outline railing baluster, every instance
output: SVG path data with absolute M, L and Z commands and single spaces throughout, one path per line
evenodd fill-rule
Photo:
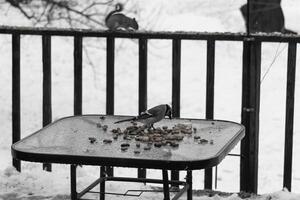
M 82 113 L 82 36 L 78 36 L 78 35 L 74 37 L 74 81 L 74 115 L 81 115 Z
M 139 109 L 138 107 L 139 113 L 140 113 L 146 110 L 147 108 L 147 39 L 146 39 L 142 38 L 144 39 L 139 39 Z M 138 172 L 138 178 L 146 178 L 146 169 L 140 169 L 139 167 Z
M 114 62 L 115 56 L 114 52 L 115 48 L 115 38 L 113 37 L 107 37 L 107 63 L 106 86 L 106 114 L 109 115 L 113 115 L 114 113 Z M 107 167 L 106 171 L 109 176 L 113 176 L 113 167 L 109 167 L 111 166 Z
M 181 67 L 181 40 L 179 39 L 173 39 L 172 42 L 172 105 L 173 117 L 180 117 L 180 87 Z M 179 180 L 179 171 L 171 171 L 171 180 Z M 172 185 L 175 186 L 179 186 L 177 185 Z
M 12 143 L 19 141 L 21 136 L 20 131 L 21 122 L 20 119 L 20 34 L 18 34 L 14 33 L 13 35 L 12 33 Z M 19 171 L 21 171 L 21 164 L 20 160 L 13 159 L 13 166 Z
M 255 41 L 245 41 L 243 48 L 243 69 L 242 92 L 242 123 L 245 127 L 246 134 L 241 143 L 241 155 L 240 190 L 247 192 L 257 193 L 258 165 L 259 130 L 260 90 L 261 61 L 261 42 Z
M 214 117 L 214 84 L 215 64 L 215 41 L 213 40 L 207 40 L 207 67 L 206 86 L 206 119 L 213 119 Z M 204 179 L 204 188 L 207 189 L 212 189 L 212 168 L 207 168 L 206 170 L 205 168 Z
M 293 137 L 294 115 L 294 105 L 295 85 L 296 63 L 296 59 L 297 43 L 291 42 L 289 44 L 288 51 L 288 55 L 287 78 L 286 101 L 286 108 L 285 131 L 285 139 L 284 162 L 284 170 L 283 175 L 284 173 L 283 187 L 287 188 L 290 192 L 291 190 L 292 178 L 292 169 L 293 147 Z
M 107 37 L 107 70 L 106 89 L 106 114 L 111 115 L 115 114 L 114 113 L 114 62 L 115 56 L 114 52 L 115 46 L 115 38 L 111 37 Z
M 140 39 L 139 42 L 139 114 L 147 109 L 147 39 Z
M 42 38 L 42 51 L 43 71 L 43 126 L 45 126 L 52 122 L 52 114 L 51 93 L 51 36 L 49 35 L 43 35 Z M 47 163 L 43 163 L 43 169 L 47 171 L 51 171 L 51 164 Z

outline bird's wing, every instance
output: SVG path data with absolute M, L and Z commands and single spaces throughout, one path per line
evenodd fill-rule
M 166 106 L 164 105 L 159 105 L 157 106 L 156 106 L 148 110 L 148 114 L 149 113 L 154 116 L 159 116 L 164 115 L 166 110 Z

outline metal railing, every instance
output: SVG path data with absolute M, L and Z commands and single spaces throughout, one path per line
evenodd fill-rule
M 131 38 L 138 39 L 139 53 L 139 92 L 138 96 L 139 100 L 139 113 L 147 108 L 147 44 L 149 39 L 157 39 L 172 40 L 172 101 L 173 115 L 180 118 L 180 92 L 181 56 L 181 40 L 203 40 L 207 41 L 207 63 L 206 96 L 206 119 L 214 119 L 214 95 L 215 41 L 239 41 L 243 42 L 242 102 L 241 113 L 241 122 L 246 128 L 246 136 L 241 143 L 240 174 L 240 190 L 243 191 L 257 193 L 258 161 L 259 112 L 260 96 L 261 52 L 261 42 L 288 42 L 288 48 L 287 79 L 286 98 L 285 135 L 284 171 L 283 186 L 291 190 L 292 174 L 294 107 L 295 75 L 296 65 L 296 53 L 297 45 L 300 41 L 300 36 L 290 35 L 270 34 L 266 35 L 258 34 L 252 34 L 250 37 L 243 33 L 216 33 L 182 32 L 113 32 L 97 30 L 39 28 L 12 27 L 0 26 L 0 34 L 8 34 L 12 35 L 12 133 L 13 143 L 21 139 L 20 127 L 20 35 L 38 35 L 42 36 L 43 58 L 43 124 L 44 126 L 50 123 L 52 119 L 51 102 L 51 36 L 70 36 L 74 37 L 74 115 L 80 115 L 82 112 L 82 39 L 85 37 L 97 37 L 106 38 L 107 67 L 106 80 L 106 114 L 114 114 L 114 86 L 115 38 Z M 205 188 L 212 189 L 212 169 L 205 169 Z M 13 160 L 13 165 L 19 170 L 21 170 L 20 160 Z M 138 169 L 138 177 L 145 177 L 146 173 L 145 169 Z M 171 174 L 172 179 L 178 179 L 180 172 L 173 171 Z M 51 164 L 43 164 L 46 170 L 51 170 Z

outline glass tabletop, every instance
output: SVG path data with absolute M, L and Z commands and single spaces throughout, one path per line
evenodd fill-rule
M 56 121 L 27 137 L 12 145 L 12 154 L 14 158 L 24 160 L 36 162 L 76 164 L 99 165 L 104 165 L 128 167 L 137 167 L 163 169 L 201 169 L 217 165 L 240 140 L 244 137 L 245 131 L 244 126 L 234 122 L 218 120 L 184 119 L 165 119 L 155 124 L 155 130 L 144 130 L 139 123 L 126 122 L 118 124 L 113 123 L 119 120 L 129 118 L 130 116 L 81 115 L 63 118 Z

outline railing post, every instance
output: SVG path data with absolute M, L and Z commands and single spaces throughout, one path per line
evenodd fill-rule
M 106 114 L 111 115 L 115 114 L 114 113 L 114 67 L 115 61 L 114 63 L 115 55 L 114 51 L 115 49 L 115 38 L 113 37 L 107 37 L 107 72 L 106 77 L 107 75 L 106 82 Z
M 138 107 L 139 113 L 140 113 L 146 110 L 147 108 L 147 39 L 142 38 L 140 39 L 139 40 L 139 109 Z M 138 178 L 146 178 L 146 169 L 143 169 L 139 168 L 138 171 Z
M 241 143 L 241 157 L 240 186 L 240 190 L 246 192 L 257 193 L 258 165 L 259 130 L 260 92 L 261 59 L 261 42 L 253 41 L 244 41 L 243 50 L 243 60 L 242 95 L 242 109 L 241 113 L 242 117 L 242 123 L 245 127 L 246 134 L 244 138 Z
M 206 87 L 206 119 L 213 119 L 214 117 L 214 84 L 215 64 L 215 41 L 213 40 L 208 40 L 207 43 L 207 68 Z M 206 170 L 205 168 L 204 179 L 204 188 L 207 189 L 212 189 L 212 168 L 207 168 Z
M 20 119 L 20 89 L 20 34 L 18 34 L 14 33 L 13 35 L 12 33 L 12 143 L 19 141 L 21 136 L 20 131 L 21 122 Z M 13 158 L 13 162 L 12 160 L 13 166 L 17 169 L 15 170 L 21 171 L 21 164 L 20 160 L 17 160 Z
M 293 138 L 294 116 L 294 106 L 295 84 L 296 65 L 297 47 L 297 43 L 293 42 L 289 42 L 288 52 L 288 56 L 287 77 L 286 100 L 286 108 L 285 131 L 285 139 L 284 162 L 284 170 L 283 175 L 284 173 L 283 187 L 287 188 L 290 192 L 291 190 L 292 178 L 292 169 L 293 147 Z
M 181 64 L 181 40 L 179 39 L 173 39 L 172 42 L 172 105 L 173 117 L 177 118 L 180 117 L 180 90 Z M 171 180 L 179 180 L 179 171 L 171 171 Z M 175 184 L 171 185 L 174 186 L 178 187 L 179 186 Z
M 115 50 L 115 38 L 113 37 L 107 37 L 107 60 L 106 65 L 107 63 L 106 80 L 106 114 L 109 115 L 113 115 L 114 113 L 114 76 Z M 109 176 L 113 176 L 113 167 L 107 166 L 107 167 L 106 171 Z
M 49 35 L 43 35 L 42 38 L 42 51 L 43 71 L 43 127 L 51 123 L 52 119 L 52 114 L 51 93 L 51 36 Z M 51 171 L 51 164 L 47 163 L 43 163 L 43 169 L 47 171 Z
M 74 55 L 74 115 L 81 115 L 82 113 L 82 36 L 78 36 L 78 35 L 74 37 L 74 52 L 73 57 Z

